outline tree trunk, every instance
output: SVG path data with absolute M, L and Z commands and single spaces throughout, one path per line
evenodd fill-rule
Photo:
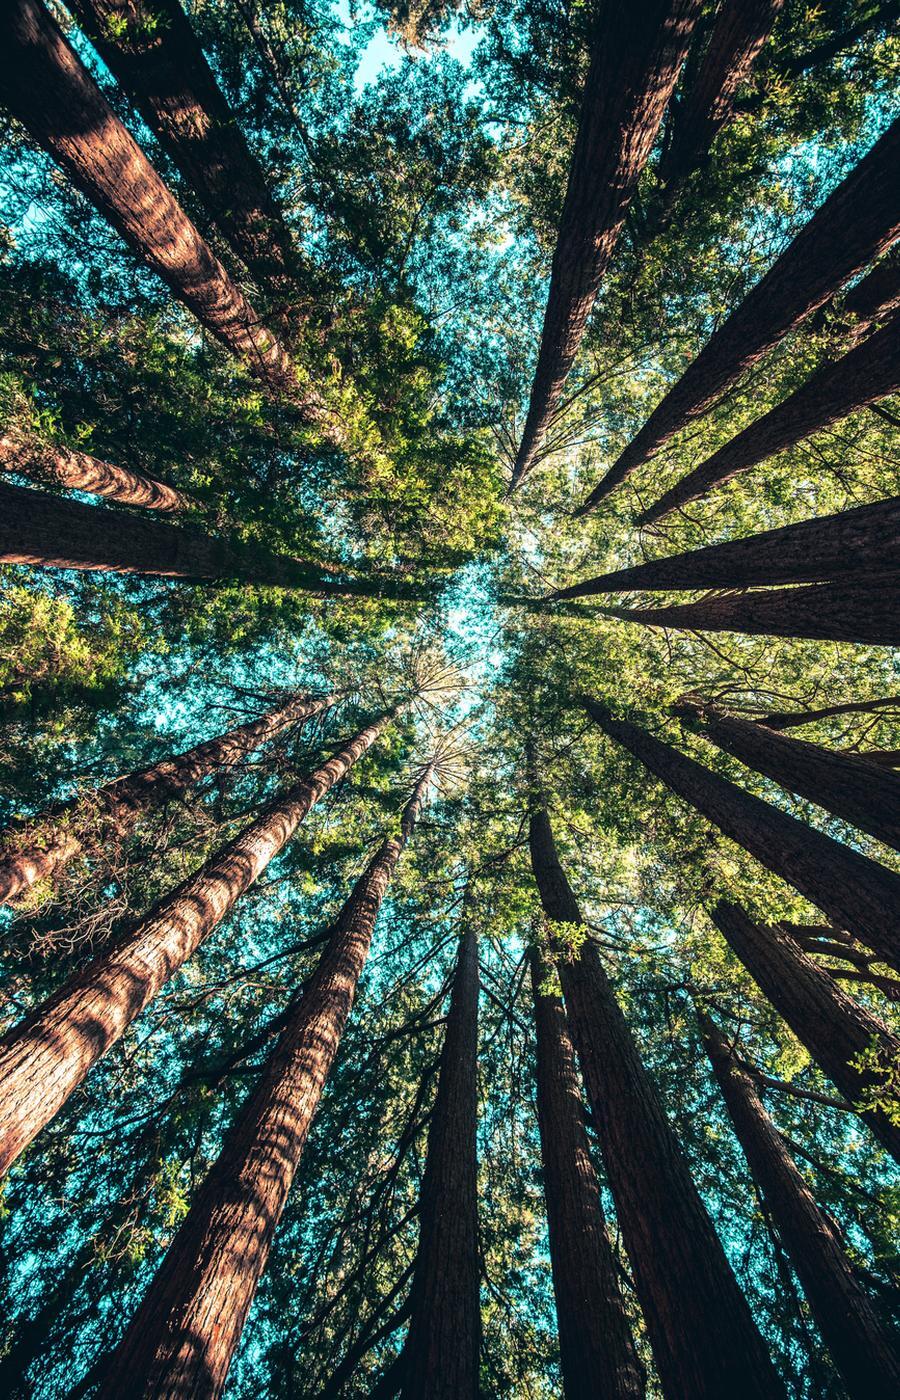
M 63 488 L 106 497 L 128 506 L 136 506 L 167 513 L 184 512 L 198 503 L 180 490 L 137 471 L 120 467 L 85 453 L 54 444 L 31 441 L 20 435 L 7 431 L 0 439 L 0 470 L 15 473 L 40 483 L 46 482 Z
M 532 469 L 579 346 L 602 279 L 682 65 L 700 8 L 698 0 L 632 0 L 605 6 L 592 51 L 553 260 L 549 292 L 529 408 L 513 473 L 513 488 Z
M 437 1092 L 429 1130 L 426 1163 L 419 1198 L 419 1241 L 411 1293 L 410 1325 L 403 1351 L 403 1400 L 478 1400 L 481 1332 L 477 1181 L 477 1081 L 479 976 L 477 936 L 465 901 L 462 915 L 467 924 L 461 940 L 440 1067 Z
M 209 773 L 234 765 L 287 727 L 300 723 L 329 707 L 333 697 L 296 697 L 257 719 L 139 771 L 114 780 L 7 828 L 0 836 L 0 904 L 9 902 L 38 881 L 57 875 L 63 866 L 83 849 L 108 839 L 116 841 L 128 834 L 144 815 L 172 800 Z
M 433 770 L 425 768 L 403 813 L 399 835 L 385 840 L 357 883 L 335 922 L 329 943 L 303 995 L 295 1001 L 287 1025 L 253 1092 L 227 1135 L 220 1154 L 200 1188 L 138 1310 L 103 1374 L 97 1400 L 117 1400 L 124 1394 L 156 1400 L 210 1400 L 220 1394 L 309 1133 L 310 1127 L 348 1020 L 382 900 L 423 805 Z
M 712 910 L 712 919 L 732 950 L 821 1069 L 854 1107 L 863 1103 L 880 1084 L 876 1071 L 856 1068 L 854 1061 L 875 1047 L 886 1070 L 896 1066 L 900 1057 L 900 1041 L 877 1016 L 871 1013 L 838 988 L 828 973 L 803 951 L 799 943 L 782 926 L 757 926 L 740 907 L 723 900 Z M 859 1114 L 886 1151 L 900 1162 L 900 1128 L 877 1106 Z
M 819 333 L 833 326 L 845 348 L 852 348 L 868 335 L 876 323 L 900 310 L 900 255 L 894 248 L 863 278 L 841 298 L 839 307 L 836 311 L 830 302 L 826 302 L 809 321 L 809 329 Z
M 785 879 L 839 926 L 849 930 L 894 968 L 900 971 L 900 935 L 895 914 L 900 906 L 900 876 L 733 784 L 628 721 L 616 719 L 589 696 L 582 699 L 586 711 L 605 733 L 623 745 L 666 785 L 771 871 Z
M 862 756 L 830 750 L 814 743 L 782 735 L 759 724 L 730 715 L 705 702 L 688 699 L 678 704 L 677 712 L 698 723 L 703 736 L 768 778 L 900 851 L 900 775 L 873 765 Z
M 846 702 L 826 707 L 786 712 L 774 712 L 758 718 L 756 722 L 764 725 L 768 728 L 780 730 L 799 726 L 814 722 L 824 718 L 851 713 L 873 713 L 882 709 L 895 709 L 900 711 L 900 696 L 889 696 L 863 701 Z
M 651 609 L 603 608 L 605 614 L 653 626 L 840 641 L 890 646 L 900 645 L 900 574 L 864 577 L 858 581 L 824 582 L 795 588 L 759 590 L 707 598 L 691 603 Z
M 369 726 L 308 777 L 271 802 L 256 819 L 171 894 L 163 898 L 135 928 L 71 979 L 0 1041 L 0 1171 L 4 1173 L 29 1142 L 58 1111 L 104 1053 L 123 1035 L 130 1024 L 228 913 L 286 843 L 314 805 L 372 745 L 396 713 L 394 709 Z
M 536 947 L 531 949 L 530 962 L 536 1033 L 536 1080 L 538 1117 L 563 1386 L 565 1400 L 638 1400 L 645 1395 L 644 1376 L 636 1355 L 604 1217 L 598 1181 L 591 1160 L 573 1050 L 561 997 L 548 984 L 553 972 Z
M 646 1071 L 593 943 L 586 941 L 577 956 L 561 952 L 558 962 L 573 1041 L 577 1050 L 619 1222 L 662 1386 L 666 1396 L 695 1400 L 781 1396 L 785 1393 L 693 1182 L 689 1166 Z M 583 926 L 580 910 L 558 858 L 546 809 L 538 808 L 530 819 L 531 859 L 543 909 L 553 925 Z
M 645 525 L 694 500 L 706 495 L 709 491 L 849 415 L 900 389 L 900 312 L 895 312 L 883 327 L 837 360 L 827 360 L 803 385 L 767 413 L 749 425 L 637 516 L 637 523 Z
M 700 1011 L 701 1036 L 740 1145 L 806 1295 L 820 1333 L 846 1385 L 850 1400 L 894 1400 L 900 1392 L 900 1362 L 890 1337 L 847 1259 L 839 1232 L 827 1214 L 819 1209 L 810 1189 L 760 1099 L 750 1075 L 737 1063 L 726 1041 L 710 1018 Z
M 754 585 L 831 581 L 845 578 L 851 582 L 870 574 L 881 574 L 897 568 L 900 557 L 900 495 L 879 502 L 663 558 L 608 573 L 555 592 L 550 599 L 561 600 L 609 592 L 716 587 L 733 589 Z
M 844 284 L 878 257 L 900 234 L 900 183 L 896 178 L 900 144 L 899 118 L 826 200 L 765 275 L 713 335 L 603 479 L 576 512 L 578 516 L 592 509 L 638 467 L 650 458 L 684 426 L 706 412 L 750 368 Z

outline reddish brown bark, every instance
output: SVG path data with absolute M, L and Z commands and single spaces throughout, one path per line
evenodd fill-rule
M 131 831 L 144 815 L 180 795 L 207 774 L 234 765 L 289 726 L 300 723 L 330 706 L 332 697 L 296 697 L 259 718 L 144 769 L 112 781 L 18 823 L 0 833 L 0 903 L 10 902 L 38 881 L 58 875 L 63 866 L 86 847 L 92 847 L 106 840 L 117 841 Z
M 701 7 L 697 0 L 619 0 L 605 7 L 592 52 L 552 266 L 549 292 L 530 403 L 513 474 L 513 487 L 534 467 L 541 443 L 574 360 L 605 271 L 679 73 Z
M 825 362 L 802 386 L 766 414 L 757 419 L 676 484 L 636 518 L 640 525 L 651 523 L 788 448 L 900 388 L 900 312 L 895 312 L 886 325 L 840 358 Z
M 562 999 L 550 986 L 551 968 L 536 948 L 531 949 L 530 962 L 536 1033 L 536 1076 L 537 1106 L 563 1387 L 566 1400 L 638 1400 L 645 1395 L 644 1376 L 636 1355 L 605 1221 L 597 1178 L 591 1159 L 573 1050 Z
M 582 701 L 588 714 L 610 736 L 626 748 L 671 789 L 770 870 L 784 878 L 842 928 L 846 928 L 900 971 L 900 936 L 895 915 L 900 905 L 900 876 L 731 783 L 629 721 L 617 719 L 588 696 Z
M 879 1076 L 871 1069 L 859 1070 L 853 1062 L 875 1046 L 885 1069 L 895 1068 L 900 1058 L 900 1041 L 880 1019 L 838 988 L 826 970 L 809 957 L 784 926 L 761 926 L 754 923 L 740 906 L 721 900 L 712 911 L 712 919 L 737 957 L 810 1055 L 850 1103 L 859 1108 L 879 1085 Z M 859 1113 L 885 1150 L 900 1162 L 900 1128 L 878 1107 Z
M 700 1010 L 701 1037 L 727 1107 L 728 1113 L 753 1177 L 761 1191 L 780 1238 L 794 1266 L 823 1339 L 844 1380 L 850 1400 L 892 1400 L 900 1391 L 900 1359 L 889 1335 L 846 1256 L 838 1229 L 828 1215 L 819 1209 L 807 1183 L 761 1101 L 751 1075 L 738 1064 L 724 1038 L 709 1016 Z
M 399 835 L 386 839 L 355 885 L 334 924 L 326 951 L 301 997 L 295 1000 L 287 1025 L 252 1094 L 228 1134 L 218 1158 L 198 1192 L 138 1310 L 111 1359 L 97 1394 L 100 1400 L 116 1400 L 125 1393 L 161 1400 L 210 1400 L 220 1394 L 309 1133 L 310 1127 L 353 1005 L 357 984 L 368 954 L 377 914 L 400 856 L 413 831 L 431 780 L 431 768 L 424 770 L 403 813 Z
M 183 492 L 141 472 L 115 465 L 85 453 L 54 444 L 34 442 L 12 432 L 7 432 L 0 439 L 0 470 L 12 472 L 38 482 L 48 482 L 64 488 L 107 497 L 125 505 L 141 507 L 167 513 L 180 513 L 197 504 Z
M 286 843 L 314 805 L 372 745 L 397 711 L 390 711 L 360 733 L 307 778 L 273 800 L 258 817 L 171 894 L 163 898 L 135 928 L 71 979 L 0 1041 L 0 1171 L 4 1173 L 29 1142 L 59 1110 L 95 1064 L 226 915 Z
M 429 1130 L 426 1164 L 419 1199 L 419 1241 L 410 1299 L 410 1323 L 403 1353 L 402 1400 L 478 1400 L 481 1335 L 477 1178 L 477 1076 L 479 975 L 477 934 L 469 922 L 461 939 L 440 1066 L 438 1087 Z M 469 908 L 464 902 L 464 920 Z
M 801 323 L 847 281 L 875 260 L 900 234 L 900 184 L 896 177 L 900 146 L 899 118 L 826 200 L 766 274 L 712 336 L 698 356 L 662 400 L 638 434 L 575 514 L 581 515 L 597 506 L 610 492 L 671 439 L 678 430 L 706 412 L 762 356 Z

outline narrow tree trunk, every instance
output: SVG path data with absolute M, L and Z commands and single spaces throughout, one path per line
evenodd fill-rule
M 838 359 L 829 359 L 794 393 L 749 425 L 639 514 L 636 521 L 643 526 L 694 500 L 706 495 L 709 491 L 849 415 L 900 389 L 900 312 L 895 312 L 887 324 Z
M 605 271 L 679 73 L 700 8 L 698 0 L 631 0 L 605 6 L 593 47 L 553 261 L 547 305 L 528 413 L 513 473 L 513 487 L 532 469 L 573 362 Z
M 832 583 L 818 583 L 794 588 L 761 590 L 707 598 L 691 603 L 651 609 L 603 608 L 605 614 L 653 626 L 815 639 L 893 646 L 900 644 L 900 573 Z
M 183 512 L 198 504 L 180 490 L 137 471 L 115 465 L 85 453 L 54 444 L 32 441 L 8 431 L 0 439 L 0 470 L 12 472 L 38 482 L 49 482 L 63 488 L 106 497 L 128 506 L 136 506 L 167 513 Z
M 609 592 L 716 587 L 732 589 L 758 585 L 846 580 L 853 582 L 867 575 L 888 573 L 900 565 L 900 495 L 882 501 L 668 557 L 622 569 L 584 581 L 549 595 L 554 601 Z
M 638 1400 L 645 1395 L 644 1376 L 636 1355 L 604 1217 L 598 1181 L 591 1160 L 573 1050 L 561 997 L 549 985 L 553 973 L 536 947 L 531 949 L 530 964 L 536 1031 L 536 1074 L 537 1106 L 562 1376 L 565 1400 Z
M 479 976 L 477 936 L 464 901 L 463 918 L 468 922 L 461 939 L 440 1066 L 437 1093 L 429 1130 L 426 1163 L 419 1198 L 419 1241 L 411 1291 L 410 1325 L 403 1351 L 403 1400 L 477 1400 L 479 1393 L 481 1330 L 477 1179 L 477 1077 Z
M 369 950 L 377 914 L 398 861 L 419 816 L 431 778 L 431 767 L 424 770 L 403 813 L 399 835 L 385 840 L 355 886 L 335 922 L 327 948 L 302 997 L 295 1001 L 288 1023 L 255 1088 L 229 1132 L 218 1157 L 199 1190 L 139 1308 L 103 1374 L 98 1400 L 117 1400 L 124 1394 L 156 1400 L 210 1400 L 221 1392 L 324 1087 L 336 1055 Z
M 785 1393 L 693 1182 L 689 1166 L 646 1071 L 593 943 L 586 941 L 577 956 L 561 952 L 558 962 L 572 1037 L 577 1050 L 619 1222 L 662 1386 L 666 1396 L 695 1400 L 748 1400 Z M 546 808 L 538 807 L 530 821 L 531 859 L 543 909 L 553 925 L 584 926 L 580 911 L 557 854 Z
M 204 864 L 200 870 L 162 900 L 112 948 L 75 975 L 0 1041 L 0 1173 L 4 1172 L 40 1130 L 55 1115 L 92 1068 L 230 910 L 283 847 L 313 806 L 373 744 L 394 715 L 394 709 L 366 728 L 311 775 L 271 802 L 257 819 Z
M 900 255 L 893 248 L 872 270 L 841 298 L 837 313 L 828 301 L 810 318 L 809 329 L 820 333 L 832 324 L 845 348 L 852 348 L 868 335 L 876 323 L 900 310 Z
M 118 840 L 127 835 L 146 814 L 178 796 L 209 773 L 234 765 L 288 726 L 297 724 L 328 708 L 333 697 L 296 697 L 257 719 L 139 771 L 114 780 L 20 822 L 0 833 L 0 904 L 9 902 L 38 881 L 58 875 L 62 867 L 83 849 L 108 839 Z
M 845 1382 L 850 1400 L 894 1400 L 900 1392 L 900 1360 L 891 1339 L 846 1256 L 838 1229 L 820 1208 L 759 1097 L 751 1076 L 737 1063 L 721 1033 L 706 1013 L 699 1012 L 701 1035 L 737 1137 L 808 1300 L 819 1331 Z
M 899 118 L 828 198 L 735 311 L 722 324 L 576 513 L 587 513 L 688 423 L 705 413 L 762 356 L 827 300 L 837 289 L 869 264 L 900 235 L 900 183 L 896 178 L 900 144 Z
M 801 726 L 834 716 L 852 713 L 874 713 L 883 709 L 900 711 L 900 696 L 889 696 L 863 701 L 846 702 L 820 708 L 783 712 L 773 712 L 757 718 L 756 722 L 764 725 L 768 728 L 780 730 Z
M 900 851 L 900 775 L 875 766 L 862 756 L 830 750 L 819 745 L 780 734 L 761 725 L 727 714 L 707 702 L 687 699 L 679 703 L 676 712 L 699 724 L 701 734 L 760 773 Z
M 757 926 L 739 906 L 723 900 L 712 910 L 712 919 L 737 957 L 810 1055 L 850 1103 L 860 1106 L 879 1085 L 879 1075 L 872 1069 L 858 1069 L 854 1062 L 874 1047 L 886 1071 L 896 1067 L 900 1054 L 900 1041 L 880 1019 L 847 996 L 782 926 Z M 900 1162 L 900 1127 L 879 1107 L 861 1110 L 861 1117 L 887 1152 Z
M 900 970 L 900 935 L 895 914 L 900 906 L 900 876 L 747 792 L 628 721 L 615 718 L 597 702 L 585 696 L 583 706 L 604 732 L 634 754 L 648 769 L 724 833 L 774 873 L 784 878 L 839 926 L 848 929 L 895 969 Z

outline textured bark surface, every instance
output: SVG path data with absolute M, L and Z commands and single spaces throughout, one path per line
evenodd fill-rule
M 886 1068 L 895 1067 L 900 1059 L 900 1041 L 880 1019 L 857 1003 L 838 988 L 827 972 L 805 953 L 798 942 L 784 927 L 756 925 L 739 906 L 720 900 L 711 916 L 732 950 L 822 1070 L 852 1104 L 859 1104 L 879 1081 L 871 1070 L 858 1070 L 851 1062 L 875 1045 Z M 900 1129 L 879 1109 L 864 1111 L 861 1115 L 885 1150 L 900 1162 Z
M 691 603 L 648 609 L 603 608 L 608 615 L 655 626 L 841 641 L 890 646 L 900 645 L 900 572 L 882 576 L 875 575 L 856 581 L 812 584 L 796 588 L 760 590 L 708 598 Z
M 6 432 L 0 439 L 0 470 L 13 472 L 38 482 L 48 482 L 64 488 L 107 497 L 125 505 L 142 507 L 166 513 L 180 513 L 196 504 L 188 495 L 143 473 L 115 465 L 85 453 L 54 444 L 32 442 L 13 432 Z
M 840 336 L 845 348 L 851 348 L 862 340 L 879 321 L 900 309 L 900 254 L 893 248 L 875 267 L 841 298 L 840 307 L 832 324 Z M 829 325 L 833 307 L 827 302 L 810 320 L 809 328 L 819 333 Z
M 629 721 L 616 719 L 593 699 L 583 699 L 588 714 L 612 738 L 624 746 L 671 789 L 770 870 L 784 878 L 842 928 L 848 929 L 895 968 L 900 969 L 900 933 L 896 917 L 900 904 L 900 876 L 722 778 Z
M 686 53 L 700 9 L 699 0 L 614 0 L 605 5 L 584 89 L 579 122 L 553 260 L 549 292 L 530 403 L 513 474 L 514 486 L 531 470 L 569 372 L 640 175 L 647 160 Z
M 478 1400 L 481 1334 L 477 1180 L 477 1076 L 479 976 L 477 935 L 468 925 L 461 939 L 441 1060 L 438 1087 L 429 1130 L 426 1163 L 419 1199 L 419 1241 L 411 1293 L 410 1323 L 403 1353 L 402 1400 Z
M 900 312 L 895 312 L 884 326 L 840 358 L 826 361 L 804 384 L 782 402 L 747 427 L 676 484 L 636 518 L 641 525 L 653 522 L 758 464 L 900 388 Z
M 42 1127 L 54 1116 L 91 1069 L 229 911 L 283 847 L 313 806 L 373 744 L 393 716 L 393 710 L 365 729 L 309 777 L 269 804 L 262 814 L 175 891 L 161 900 L 137 927 L 72 978 L 0 1041 L 0 1172 L 4 1172 Z
M 893 1400 L 900 1392 L 900 1361 L 889 1335 L 848 1260 L 838 1230 L 827 1214 L 819 1209 L 807 1183 L 761 1101 L 750 1074 L 739 1065 L 712 1019 L 700 1012 L 701 1035 L 736 1134 L 754 1178 L 763 1195 L 779 1235 L 797 1273 L 822 1337 L 845 1382 L 850 1400 Z
M 559 968 L 572 1037 L 579 1057 L 618 1219 L 665 1395 L 694 1400 L 783 1396 L 784 1390 L 695 1187 L 687 1161 L 648 1076 L 593 943 L 586 942 L 577 957 L 559 957 Z M 581 912 L 558 858 L 546 809 L 532 814 L 530 833 L 532 862 L 544 912 L 554 924 L 582 925 Z
M 301 695 L 257 719 L 139 771 L 111 781 L 98 788 L 16 824 L 0 833 L 0 904 L 13 899 L 37 881 L 51 876 L 87 845 L 119 839 L 131 831 L 142 815 L 173 799 L 210 772 L 236 764 L 283 729 L 318 714 L 331 703 L 331 697 L 313 698 Z
M 403 814 L 399 836 L 385 840 L 357 883 L 334 923 L 329 943 L 302 997 L 295 1001 L 287 1025 L 256 1086 L 229 1133 L 217 1159 L 198 1192 L 138 1310 L 104 1373 L 98 1393 L 102 1400 L 117 1400 L 126 1393 L 161 1400 L 210 1400 L 220 1394 L 315 1114 L 353 1004 L 357 984 L 367 957 L 377 914 L 401 853 L 410 838 L 431 781 L 431 769 L 425 769 Z
M 852 580 L 867 574 L 883 574 L 900 566 L 900 496 L 814 519 L 614 571 L 558 591 L 550 596 L 562 600 L 606 592 L 711 587 L 739 588 L 751 585 L 829 581 L 845 577 Z
M 536 948 L 531 949 L 530 962 L 536 1034 L 536 1096 L 562 1375 L 565 1400 L 638 1400 L 645 1395 L 644 1375 L 636 1356 L 605 1221 L 598 1181 L 591 1160 L 573 1048 L 561 997 L 548 988 L 552 971 Z
M 577 513 L 582 514 L 594 507 L 631 473 L 670 440 L 679 429 L 707 411 L 762 356 L 827 300 L 836 290 L 870 263 L 900 235 L 900 182 L 896 179 L 900 152 L 900 122 L 899 118 L 827 199 L 770 269 L 713 335 Z

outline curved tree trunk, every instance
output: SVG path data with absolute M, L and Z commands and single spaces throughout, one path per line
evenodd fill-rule
M 780 730 L 800 726 L 833 716 L 851 713 L 873 713 L 883 709 L 900 711 L 900 696 L 874 698 L 870 700 L 845 702 L 820 708 L 783 712 L 773 712 L 758 718 L 757 722 L 769 728 Z
M 481 1330 L 477 1178 L 477 1076 L 479 975 L 477 934 L 469 921 L 461 939 L 441 1060 L 437 1092 L 429 1129 L 426 1162 L 419 1198 L 419 1240 L 410 1298 L 410 1325 L 402 1353 L 402 1400 L 477 1400 L 479 1393 Z M 464 900 L 463 920 L 469 910 Z
M 259 718 L 137 772 L 116 779 L 7 828 L 0 835 L 0 904 L 10 902 L 38 881 L 58 875 L 62 867 L 87 846 L 92 846 L 107 839 L 117 841 L 131 831 L 144 815 L 172 800 L 209 773 L 234 765 L 289 726 L 297 724 L 326 709 L 334 698 L 296 697 Z
M 646 1071 L 593 943 L 586 941 L 577 956 L 561 952 L 558 962 L 572 1037 L 577 1050 L 619 1222 L 664 1394 L 694 1400 L 752 1400 L 785 1393 L 693 1182 L 689 1166 Z M 530 828 L 531 859 L 543 909 L 553 925 L 583 926 L 580 910 L 558 858 L 546 809 L 541 807 L 532 813 Z
M 900 876 L 747 792 L 628 721 L 614 718 L 605 708 L 587 696 L 582 700 L 587 713 L 606 733 L 637 757 L 648 769 L 729 837 L 772 871 L 785 879 L 838 925 L 849 930 L 894 968 L 900 970 L 900 933 L 895 916 L 900 905 Z
M 228 913 L 286 843 L 314 805 L 372 745 L 396 713 L 394 709 L 369 726 L 306 779 L 272 801 L 256 819 L 171 894 L 167 896 L 109 951 L 80 971 L 0 1041 L 0 1172 L 5 1172 L 18 1155 L 59 1110 L 104 1053 L 124 1034 L 130 1024 Z
M 227 1135 L 220 1154 L 200 1188 L 134 1318 L 104 1371 L 98 1400 L 117 1400 L 124 1394 L 155 1400 L 210 1400 L 220 1394 L 309 1133 L 310 1127 L 353 1005 L 357 984 L 368 954 L 377 914 L 400 856 L 413 831 L 431 780 L 431 768 L 424 770 L 404 811 L 399 836 L 385 840 L 359 880 L 335 921 L 329 943 L 302 996 L 295 1000 L 286 1026 L 253 1091 Z
M 706 412 L 762 356 L 827 300 L 841 286 L 867 266 L 900 235 L 900 182 L 896 179 L 900 151 L 900 122 L 898 118 L 833 193 L 829 196 L 772 267 L 717 330 L 606 475 L 575 513 L 586 514 L 687 424 Z
M 900 1359 L 885 1328 L 847 1258 L 836 1225 L 818 1207 L 810 1189 L 760 1099 L 750 1075 L 735 1060 L 724 1038 L 709 1016 L 699 1010 L 702 1040 L 753 1178 L 761 1190 L 781 1240 L 795 1268 L 819 1330 L 845 1382 L 850 1400 L 894 1400 L 900 1392 Z
M 604 6 L 582 98 L 580 117 L 552 266 L 549 292 L 529 408 L 513 472 L 514 488 L 534 466 L 541 443 L 574 360 L 605 271 L 679 73 L 700 8 L 699 0 L 617 0 Z
M 181 513 L 198 504 L 190 496 L 174 487 L 134 470 L 120 467 L 85 453 L 54 444 L 31 441 L 13 432 L 6 432 L 0 439 L 0 471 L 12 472 L 38 482 L 49 482 L 60 487 L 106 497 L 126 506 L 136 506 L 167 513 Z
M 565 1400 L 639 1400 L 646 1394 L 643 1372 L 636 1355 L 604 1217 L 598 1182 L 591 1159 L 573 1050 L 561 997 L 552 988 L 553 971 L 535 946 L 529 952 L 536 1032 L 536 1081 L 538 1117 L 563 1386 Z
M 754 923 L 740 906 L 722 900 L 710 915 L 731 949 L 821 1069 L 853 1106 L 862 1105 L 879 1087 L 879 1076 L 873 1069 L 857 1069 L 855 1062 L 874 1047 L 885 1070 L 891 1071 L 900 1060 L 900 1041 L 880 1019 L 838 988 L 828 973 L 804 952 L 797 940 L 782 926 L 761 926 Z M 884 1149 L 900 1162 L 900 1128 L 878 1107 L 861 1111 L 860 1115 Z

